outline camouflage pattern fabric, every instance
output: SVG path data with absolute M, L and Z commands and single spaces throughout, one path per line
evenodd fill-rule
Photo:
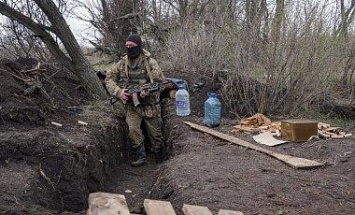
M 115 104 L 112 104 L 113 111 L 116 116 L 121 118 L 125 118 L 126 114 L 127 114 L 127 110 L 126 105 L 124 105 L 122 101 L 118 98 L 114 98 L 116 99 L 114 103 Z
M 129 134 L 128 135 L 131 142 L 131 147 L 134 149 L 139 147 L 144 141 L 144 136 L 141 130 L 141 126 L 142 120 L 144 124 L 145 123 L 149 140 L 152 145 L 152 148 L 160 148 L 162 145 L 162 141 L 163 139 L 161 127 L 162 121 L 160 115 L 156 117 L 149 118 L 145 117 L 142 117 L 141 113 L 137 113 L 137 109 L 132 106 L 128 106 L 127 109 L 126 122 L 128 125 L 129 130 Z M 157 104 L 156 108 L 160 110 L 160 108 Z M 144 113 L 146 112 L 141 112 Z
M 151 82 L 150 77 L 156 82 L 163 82 L 165 78 L 156 60 L 150 57 L 152 55 L 147 51 L 145 50 L 138 61 L 137 65 L 132 65 L 127 56 L 125 56 L 107 72 L 106 86 L 110 94 L 119 100 L 113 106 L 117 116 L 126 115 L 126 122 L 129 128 L 129 136 L 131 147 L 136 148 L 143 144 L 144 140 L 144 136 L 141 129 L 142 120 L 146 125 L 147 133 L 153 148 L 159 148 L 162 146 L 163 138 L 161 128 L 162 123 L 161 114 L 161 108 L 159 103 L 160 99 L 160 92 L 156 92 L 150 93 L 145 99 L 139 98 L 142 105 L 134 108 L 133 102 L 129 102 L 124 105 L 118 97 L 119 94 L 123 88 L 121 82 L 131 83 L 134 82 L 141 82 L 142 76 L 137 74 L 134 68 L 144 69 L 146 73 L 151 73 L 144 76 L 146 79 L 146 83 Z M 133 77 L 137 76 L 136 80 L 129 80 L 133 73 Z M 128 63 L 128 78 L 126 72 L 126 66 Z M 149 72 L 145 68 L 149 65 Z

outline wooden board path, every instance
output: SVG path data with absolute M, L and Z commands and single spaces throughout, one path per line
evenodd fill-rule
M 166 201 L 153 200 L 149 199 L 145 199 L 144 202 L 144 207 L 147 214 L 148 215 L 176 215 L 176 214 L 170 202 Z
M 138 214 L 133 214 L 129 212 L 128 206 L 124 195 L 109 193 L 99 192 L 90 194 L 88 199 L 89 207 L 87 211 L 87 215 L 118 215 L 116 214 L 125 215 L 140 215 Z M 176 215 L 176 213 L 170 202 L 166 201 L 147 199 L 145 199 L 143 204 L 146 215 Z M 182 210 L 185 215 L 212 215 L 212 212 L 208 208 L 204 206 L 200 206 L 184 204 Z M 243 215 L 243 213 L 238 211 L 232 211 L 220 209 L 218 215 Z
M 185 215 L 212 215 L 212 212 L 206 207 L 192 205 L 184 204 L 182 209 Z
M 223 210 L 221 210 L 223 209 L 219 210 L 218 215 L 243 215 L 243 213 L 238 211 Z
M 113 214 L 118 215 L 116 214 L 125 215 L 130 215 L 126 200 L 124 195 L 108 193 L 98 192 L 94 193 L 90 193 L 88 200 L 89 204 L 89 208 L 87 211 L 87 215 L 109 215 Z

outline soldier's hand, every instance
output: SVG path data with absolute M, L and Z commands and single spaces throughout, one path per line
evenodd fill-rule
M 119 94 L 118 96 L 123 103 L 126 104 L 129 98 L 129 94 L 127 93 L 128 89 L 122 89 Z
M 149 92 L 145 90 L 143 90 L 142 92 L 141 90 L 140 97 L 143 98 L 144 98 L 148 96 L 149 94 Z

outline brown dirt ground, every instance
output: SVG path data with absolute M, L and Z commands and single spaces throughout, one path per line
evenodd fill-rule
M 21 65 L 16 66 L 10 61 L 3 60 L 0 65 L 0 91 L 0 214 L 84 214 L 87 207 L 87 197 L 90 192 L 100 191 L 124 194 L 132 212 L 141 213 L 144 198 L 163 199 L 170 201 L 178 214 L 182 214 L 181 209 L 183 204 L 206 206 L 215 214 L 221 209 L 238 210 L 247 215 L 332 214 L 336 215 L 355 214 L 355 138 L 346 139 L 314 140 L 303 143 L 288 143 L 269 149 L 282 153 L 319 161 L 327 163 L 324 167 L 310 170 L 296 170 L 269 156 L 228 143 L 189 128 L 183 121 L 187 120 L 202 125 L 203 103 L 210 85 L 208 84 L 202 89 L 191 89 L 192 115 L 181 119 L 173 114 L 173 103 L 169 100 L 165 101 L 169 108 L 164 114 L 164 128 L 166 141 L 173 144 L 173 153 L 169 160 L 160 165 L 155 164 L 152 155 L 148 155 L 148 164 L 139 168 L 131 168 L 125 161 L 124 151 L 125 133 L 122 119 L 113 116 L 111 109 L 98 109 L 92 105 L 79 115 L 71 112 L 67 107 L 87 105 L 87 98 L 75 77 L 60 69 L 47 67 L 44 75 L 39 75 L 46 93 L 38 92 L 29 96 L 22 95 L 26 86 L 10 74 L 21 70 Z M 238 124 L 238 119 L 231 119 L 224 113 L 221 125 L 216 130 L 227 133 L 233 125 Z M 190 85 L 199 81 L 199 76 L 194 77 L 183 73 L 176 76 L 188 80 Z M 251 135 L 241 134 L 238 138 L 253 142 Z M 51 126 L 51 121 L 62 123 L 62 127 Z M 88 126 L 78 125 L 77 120 L 88 122 Z M 175 76 L 172 72 L 166 76 Z

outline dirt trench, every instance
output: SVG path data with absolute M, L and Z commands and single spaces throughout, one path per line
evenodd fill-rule
M 148 191 L 155 181 L 158 167 L 154 162 L 149 162 L 145 170 L 131 170 L 128 164 L 125 123 L 106 101 L 100 102 L 91 102 L 77 78 L 60 66 L 42 64 L 39 68 L 35 68 L 22 62 L 5 59 L 0 59 L 0 92 L 0 192 L 0 214 L 45 214 L 74 213 L 84 214 L 87 207 L 87 198 L 90 192 L 100 191 L 115 192 L 123 192 L 127 189 L 119 190 L 110 188 L 110 184 L 141 187 L 142 192 Z M 163 112 L 165 122 L 169 121 L 170 113 L 167 107 L 168 112 Z M 163 128 L 165 134 L 169 134 L 169 123 L 165 123 Z M 169 100 L 163 100 L 162 105 L 170 106 Z M 165 142 L 171 143 L 168 137 L 164 134 Z M 142 194 L 137 202 L 144 198 Z M 146 182 L 141 186 L 140 181 Z M 146 175 L 141 176 L 139 171 Z M 153 159 L 149 154 L 148 159 Z
M 57 127 L 53 125 L 48 125 L 45 129 L 44 127 L 24 130 L 9 129 L 0 133 L 0 168 L 2 173 L 0 179 L 0 187 L 3 193 L 0 199 L 0 213 L 7 214 L 30 214 L 35 213 L 33 208 L 41 207 L 58 212 L 68 211 L 75 212 L 79 212 L 83 210 L 87 207 L 87 198 L 89 193 L 100 189 L 107 179 L 111 172 L 110 168 L 117 166 L 122 162 L 122 154 L 118 143 L 122 143 L 122 137 L 124 133 L 118 126 L 112 126 L 112 129 L 98 125 L 81 126 L 76 123 L 77 118 L 70 123 L 68 120 L 62 127 Z M 38 215 L 44 212 L 39 210 Z M 97 121 L 103 120 L 101 116 Z
M 125 135 L 122 119 L 115 117 L 107 104 L 90 104 L 87 95 L 77 78 L 68 71 L 59 66 L 42 64 L 40 68 L 28 68 L 27 64 L 7 59 L 0 59 L 0 66 L 0 93 L 0 214 L 57 214 L 66 211 L 73 213 L 80 213 L 87 207 L 87 196 L 92 192 L 101 189 L 114 167 L 122 163 L 121 143 L 125 142 Z M 78 124 L 79 120 L 88 123 L 88 125 Z M 85 103 L 89 108 L 84 110 Z
M 148 164 L 139 168 L 130 167 L 127 152 L 126 128 L 123 119 L 115 115 L 112 109 L 96 110 L 91 106 L 80 114 L 59 119 L 53 124 L 49 122 L 43 126 L 31 128 L 20 128 L 3 126 L 0 130 L 0 187 L 3 194 L 0 198 L 0 214 L 84 214 L 88 206 L 87 198 L 90 193 L 98 191 L 125 194 L 130 190 L 134 194 L 128 194 L 127 199 L 130 205 L 131 210 L 141 214 L 143 199 L 148 198 L 160 172 L 160 165 L 156 164 L 153 155 L 148 153 Z M 173 121 L 168 120 L 172 114 L 163 111 L 164 133 L 170 135 L 170 126 Z M 165 110 L 169 110 L 172 106 L 170 100 L 166 101 L 168 106 Z M 168 143 L 170 138 L 164 135 L 165 142 Z M 77 122 L 84 122 L 88 125 L 84 125 Z

